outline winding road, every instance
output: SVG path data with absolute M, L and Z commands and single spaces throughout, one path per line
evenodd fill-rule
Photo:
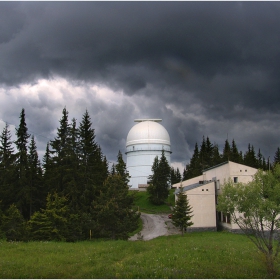
M 143 222 L 143 228 L 141 232 L 141 236 L 143 237 L 143 240 L 150 240 L 159 236 L 163 236 L 175 234 L 179 234 L 179 229 L 175 228 L 170 219 L 169 219 L 167 214 L 149 214 L 141 213 L 141 218 Z M 139 240 L 139 234 L 137 234 L 128 239 L 132 241 Z

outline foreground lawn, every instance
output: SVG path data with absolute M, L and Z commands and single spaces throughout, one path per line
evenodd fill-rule
M 0 278 L 129 278 L 266 278 L 266 270 L 261 261 L 261 256 L 246 236 L 222 232 L 208 232 L 206 233 L 190 233 L 184 236 L 167 236 L 148 241 L 92 241 L 73 243 L 51 242 L 31 242 L 27 243 L 15 242 L 1 242 L 0 273 Z

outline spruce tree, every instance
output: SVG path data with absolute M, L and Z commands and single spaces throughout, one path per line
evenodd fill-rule
M 62 112 L 62 117 L 59 122 L 60 122 L 60 126 L 57 130 L 57 135 L 54 140 L 50 141 L 50 145 L 52 149 L 51 151 L 54 168 L 52 173 L 54 186 L 55 191 L 62 195 L 64 195 L 66 191 L 66 177 L 68 172 L 67 168 L 68 163 L 69 143 L 71 142 L 70 135 L 70 126 L 68 122 L 68 112 L 65 107 Z
M 176 180 L 175 170 L 174 167 L 171 167 L 171 185 L 175 184 Z
M 222 158 L 223 162 L 225 162 L 231 160 L 231 150 L 230 145 L 227 139 L 226 138 L 225 144 L 223 150 Z
M 2 202 L 1 206 L 3 210 L 8 208 L 14 201 L 13 189 L 14 179 L 14 174 L 15 168 L 14 164 L 15 159 L 14 150 L 12 146 L 11 135 L 7 122 L 0 137 L 0 195 Z
M 200 167 L 200 169 L 201 171 L 207 168 L 208 166 L 208 162 L 207 164 L 208 157 L 206 143 L 204 136 L 203 135 L 203 139 L 200 147 L 199 153 Z
M 128 239 L 129 233 L 135 230 L 138 226 L 139 214 L 133 209 L 134 201 L 134 197 L 129 194 L 129 190 L 128 186 L 125 182 L 123 176 L 119 174 L 109 175 L 105 181 L 102 189 L 99 196 L 92 202 L 92 217 L 96 218 L 92 225 L 94 228 L 94 232 L 97 236 L 102 237 L 108 237 L 112 239 Z
M 117 157 L 117 164 L 115 165 L 116 173 L 117 174 L 119 174 L 123 180 L 125 184 L 128 184 L 129 182 L 129 177 L 130 179 L 129 173 L 126 168 L 126 164 L 123 159 L 122 154 L 119 150 Z
M 214 147 L 210 140 L 208 136 L 207 135 L 206 142 L 206 148 L 205 161 L 205 165 L 203 169 L 205 169 L 213 166 L 214 164 L 213 159 L 213 155 Z
M 29 147 L 28 162 L 28 173 L 29 195 L 29 218 L 31 217 L 34 212 L 39 210 L 42 206 L 43 207 L 45 203 L 44 203 L 46 198 L 43 186 L 42 175 L 41 163 L 40 162 L 37 151 L 36 143 L 33 135 L 31 139 Z
M 277 165 L 275 164 L 280 163 L 280 148 L 278 147 L 275 153 L 274 158 L 274 165 Z
M 237 147 L 234 139 L 233 138 L 232 143 L 230 150 L 230 160 L 236 163 L 242 163 L 242 158 L 240 158 L 240 154 Z
M 26 227 L 26 223 L 24 218 L 18 209 L 15 204 L 13 204 L 9 206 L 9 207 L 4 213 L 2 217 L 1 226 L 2 226 L 2 230 L 5 236 L 7 241 L 25 241 L 27 237 Z
M 60 126 L 57 130 L 57 134 L 56 138 L 52 141 L 50 141 L 52 160 L 53 167 L 52 172 L 53 176 L 52 181 L 54 184 L 54 188 L 56 192 L 60 195 L 69 197 L 69 203 L 76 204 L 79 199 L 77 192 L 79 179 L 78 173 L 79 163 L 78 130 L 76 126 L 76 120 L 73 118 L 71 124 L 69 124 L 68 119 L 68 112 L 65 107 L 62 112 L 62 117 L 60 120 Z
M 46 147 L 46 151 L 43 157 L 43 165 L 42 163 L 43 171 L 43 175 L 44 193 L 46 198 L 47 196 L 47 194 L 50 193 L 54 193 L 56 190 L 55 186 L 56 182 L 55 183 L 55 178 L 54 174 L 55 174 L 54 166 L 54 162 L 52 158 L 50 149 L 49 144 L 49 142 L 48 142 Z
M 257 160 L 254 148 L 254 146 L 249 143 L 248 145 L 248 149 L 246 153 L 244 155 L 244 164 L 251 167 L 256 168 L 258 168 L 258 160 Z
M 181 181 L 182 179 L 182 178 L 179 168 L 177 168 L 175 173 L 176 181 L 177 183 Z
M 196 143 L 195 145 L 194 152 L 189 164 L 187 164 L 183 174 L 183 180 L 185 180 L 196 177 L 197 176 L 201 175 L 202 171 L 200 163 L 199 152 L 198 148 L 198 144 Z
M 70 207 L 74 210 L 79 210 L 80 206 L 80 196 L 81 192 L 80 187 L 81 175 L 79 172 L 80 167 L 79 160 L 80 156 L 79 151 L 79 137 L 78 130 L 76 126 L 76 120 L 74 117 L 70 126 L 69 137 L 70 135 L 70 142 L 68 148 L 67 157 L 67 161 L 66 165 L 67 167 L 65 179 L 65 190 L 64 195 L 68 196 Z
M 73 213 L 72 216 L 69 208 L 69 204 L 66 197 L 60 196 L 56 193 L 50 194 L 47 197 L 46 209 L 41 209 L 39 212 L 35 212 L 28 223 L 28 227 L 30 235 L 33 240 L 43 240 L 66 241 L 73 241 L 78 240 L 77 235 L 80 230 L 78 227 L 76 227 L 78 217 L 75 217 L 75 223 L 73 223 Z
M 96 143 L 95 138 L 95 132 L 92 126 L 91 119 L 87 110 L 83 116 L 82 120 L 79 126 L 79 137 L 80 163 L 80 182 L 79 182 L 82 200 L 82 206 L 86 212 L 89 212 L 90 207 L 91 203 L 95 196 L 99 194 L 99 191 L 102 186 L 104 181 L 108 175 L 108 171 L 107 167 L 108 166 L 104 167 L 104 158 L 100 146 Z
M 263 158 L 264 158 L 262 154 L 261 153 L 260 149 L 259 148 L 258 152 L 256 160 L 257 158 L 257 164 L 256 165 L 258 169 L 264 168 L 263 167 Z
M 147 189 L 149 195 L 149 199 L 153 204 L 158 205 L 163 204 L 167 198 L 169 193 L 170 186 L 171 180 L 171 176 L 170 167 L 163 151 L 162 150 L 162 154 L 160 160 L 156 157 L 153 164 L 152 169 L 153 174 L 149 177 L 150 184 Z
M 28 164 L 27 147 L 29 136 L 27 126 L 25 120 L 25 111 L 23 108 L 20 115 L 20 122 L 19 126 L 16 130 L 17 139 L 15 142 L 17 148 L 16 159 L 16 179 L 14 191 L 15 201 L 16 205 L 25 219 L 30 218 L 30 213 L 29 209 L 30 201 L 30 188 L 28 180 Z
M 175 226 L 180 228 L 182 235 L 184 234 L 184 230 L 185 232 L 189 226 L 190 227 L 194 223 L 190 219 L 194 216 L 190 214 L 192 213 L 192 208 L 189 204 L 188 200 L 187 195 L 183 193 L 183 190 L 181 185 L 180 191 L 178 194 L 177 200 L 172 212 L 172 222 Z
M 219 148 L 217 144 L 216 143 L 213 147 L 213 166 L 214 166 L 221 163 L 222 161 L 222 160 L 221 156 L 219 152 Z
M 175 171 L 174 167 L 171 167 L 171 185 L 175 184 L 180 182 L 182 178 L 181 179 L 181 175 L 180 172 L 178 168 Z

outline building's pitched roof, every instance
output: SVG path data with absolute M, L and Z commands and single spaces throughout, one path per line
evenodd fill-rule
M 194 189 L 201 186 L 211 183 L 213 181 L 201 181 L 198 183 L 196 183 L 183 187 L 183 190 L 184 192 L 189 190 Z M 175 194 L 178 194 L 180 192 L 180 188 L 178 188 L 177 190 L 176 188 Z
M 231 161 L 227 161 L 222 163 L 221 163 L 217 165 L 210 167 L 206 169 L 202 170 L 202 172 L 210 170 L 221 166 L 229 163 Z

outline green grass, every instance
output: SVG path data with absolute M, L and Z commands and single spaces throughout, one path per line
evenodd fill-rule
M 181 238 L 181 235 L 160 237 L 149 241 L 89 241 L 74 243 L 50 242 L 31 242 L 27 243 L 15 242 L 1 242 L 0 273 L 0 278 L 110 278 L 185 278 L 266 278 L 266 270 L 256 249 L 246 236 L 223 232 L 206 232 L 202 233 L 190 233 Z
M 170 205 L 169 207 L 168 203 L 161 205 L 158 206 L 151 203 L 148 198 L 148 193 L 143 191 L 143 192 L 138 191 L 140 192 L 135 192 L 135 196 L 136 198 L 135 203 L 136 209 L 142 212 L 150 214 L 169 213 L 171 212 Z

